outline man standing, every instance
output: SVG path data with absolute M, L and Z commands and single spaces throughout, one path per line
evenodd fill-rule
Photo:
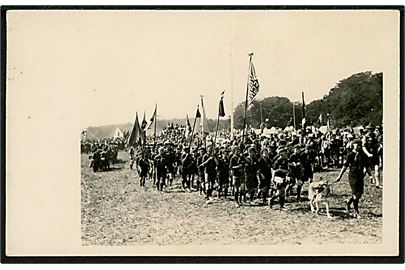
M 280 210 L 282 210 L 284 206 L 285 198 L 286 178 L 288 171 L 288 165 L 287 152 L 286 148 L 281 148 L 277 151 L 279 156 L 277 159 L 274 164 L 274 170 L 273 183 L 276 190 L 276 193 L 270 198 L 269 205 L 271 209 L 277 197 L 280 204 Z
M 244 171 L 244 158 L 242 155 L 240 148 L 238 146 L 234 146 L 233 151 L 233 156 L 231 157 L 230 164 L 230 168 L 231 172 L 234 191 L 234 195 L 236 206 L 236 207 L 240 207 L 245 186 Z
M 247 191 L 249 194 L 250 203 L 253 204 L 254 198 L 255 193 L 258 186 L 258 180 L 257 176 L 258 166 L 258 161 L 256 157 L 256 151 L 254 147 L 253 146 L 248 149 L 248 155 L 245 159 L 246 166 L 245 167 L 245 171 L 246 187 Z
M 351 204 L 353 204 L 355 212 L 353 217 L 360 218 L 358 206 L 360 198 L 364 192 L 364 178 L 365 174 L 364 171 L 366 170 L 372 181 L 373 177 L 370 169 L 367 165 L 367 157 L 362 150 L 362 143 L 359 139 L 355 139 L 352 144 L 353 150 L 347 156 L 344 164 L 338 177 L 336 178 L 336 182 L 339 182 L 347 168 L 349 168 L 349 182 L 351 189 L 352 195 L 350 199 L 346 201 L 346 211 L 350 213 L 350 208 Z
M 192 162 L 192 154 L 191 156 L 189 147 L 186 147 L 185 146 L 183 155 L 181 156 L 182 172 L 181 170 L 182 176 L 182 187 L 185 191 L 186 190 L 190 191 L 190 181 L 189 177 L 191 176 Z

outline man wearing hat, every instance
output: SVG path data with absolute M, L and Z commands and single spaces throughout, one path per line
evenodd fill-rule
M 158 151 L 158 153 L 154 158 L 154 164 L 156 171 L 156 184 L 157 190 L 163 192 L 163 189 L 166 185 L 166 181 L 167 165 L 167 161 L 166 156 L 164 153 L 164 147 L 160 147 Z
M 267 203 L 267 197 L 270 187 L 270 182 L 272 174 L 272 165 L 271 160 L 269 156 L 269 151 L 267 148 L 263 148 L 261 152 L 261 156 L 258 162 L 258 173 L 260 181 L 259 184 L 259 193 L 258 197 L 263 196 L 263 203 Z
M 351 203 L 353 204 L 355 212 L 354 217 L 360 218 L 358 206 L 360 198 L 364 192 L 364 177 L 365 175 L 364 170 L 366 169 L 367 174 L 369 175 L 371 180 L 373 177 L 370 169 L 367 165 L 367 157 L 362 150 L 362 145 L 361 140 L 357 139 L 352 142 L 353 150 L 347 156 L 344 164 L 339 175 L 336 179 L 336 182 L 339 182 L 347 168 L 349 168 L 349 183 L 351 188 L 352 196 L 346 202 L 346 211 L 350 212 Z
M 234 190 L 234 196 L 236 207 L 240 207 L 245 190 L 244 167 L 245 166 L 244 162 L 244 158 L 240 149 L 238 146 L 234 146 L 232 150 L 233 154 L 230 160 L 230 168 L 232 179 L 232 183 Z
M 269 204 L 270 208 L 272 208 L 276 199 L 278 199 L 278 200 L 280 204 L 280 210 L 282 210 L 284 206 L 285 196 L 286 178 L 288 171 L 288 165 L 287 152 L 286 148 L 279 148 L 277 152 L 278 152 L 278 157 L 273 166 L 274 172 L 273 178 L 272 181 L 274 185 L 275 191 L 276 191 L 274 195 L 270 197 Z
M 200 166 L 203 162 L 203 156 L 204 156 L 206 152 L 205 147 L 200 147 L 198 150 L 198 155 L 196 159 L 196 164 L 198 172 L 197 183 L 197 192 L 199 189 L 200 195 L 207 193 L 205 191 L 205 176 L 204 167 Z
M 205 176 L 204 177 L 205 183 L 205 187 L 207 203 L 210 203 L 212 200 L 212 194 L 213 188 L 216 178 L 216 164 L 214 156 L 215 152 L 214 153 L 215 149 L 212 147 L 210 147 L 210 151 L 209 153 L 205 153 L 202 158 L 202 163 L 198 166 L 203 168 Z
M 192 154 L 191 156 L 189 147 L 185 147 L 184 149 L 184 153 L 182 154 L 181 159 L 182 171 L 181 169 L 182 177 L 182 187 L 185 191 L 186 190 L 190 191 L 190 181 L 192 166 L 193 163 L 192 158 Z
M 251 146 L 248 150 L 248 155 L 245 159 L 245 171 L 246 187 L 247 191 L 249 194 L 249 198 L 251 202 L 251 204 L 253 204 L 254 196 L 256 192 L 258 185 L 257 170 L 258 172 L 258 160 L 256 156 L 256 150 L 254 146 Z
M 368 159 L 368 167 L 370 167 L 370 170 L 374 170 L 376 183 L 375 183 L 377 188 L 381 188 L 380 181 L 379 170 L 380 158 L 378 154 L 379 144 L 379 143 L 374 132 L 374 128 L 375 127 L 370 124 L 367 128 L 367 133 L 363 136 L 361 140 L 362 144 L 362 148 L 363 152 L 367 155 Z

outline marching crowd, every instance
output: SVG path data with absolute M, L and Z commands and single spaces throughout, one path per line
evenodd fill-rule
M 168 128 L 158 138 L 158 143 L 129 148 L 130 162 L 130 167 L 138 171 L 141 186 L 145 186 L 148 178 L 157 191 L 164 192 L 167 186 L 171 186 L 176 176 L 180 177 L 182 189 L 186 192 L 196 191 L 205 197 L 208 204 L 212 202 L 214 190 L 222 198 L 232 197 L 237 208 L 247 201 L 253 204 L 256 199 L 272 207 L 277 204 L 283 209 L 286 197 L 294 196 L 297 201 L 301 200 L 302 187 L 305 182 L 312 183 L 315 172 L 324 170 L 328 168 L 342 168 L 336 182 L 340 181 L 345 171 L 349 170 L 348 176 L 352 194 L 346 202 L 346 210 L 350 212 L 352 204 L 355 211 L 354 215 L 358 216 L 358 203 L 364 191 L 364 182 L 365 174 L 369 174 L 369 181 L 374 184 L 376 188 L 381 188 L 382 154 L 382 127 L 375 127 L 370 125 L 356 133 L 351 129 L 334 129 L 324 133 L 308 129 L 291 132 L 280 132 L 266 136 L 249 133 L 242 141 L 242 136 L 236 135 L 232 140 L 229 134 L 222 133 L 215 143 L 211 134 L 203 140 L 197 136 L 193 141 L 175 128 Z

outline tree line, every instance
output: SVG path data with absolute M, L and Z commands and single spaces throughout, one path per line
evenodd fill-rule
M 361 125 L 367 125 L 371 123 L 375 125 L 382 125 L 382 120 L 383 110 L 382 99 L 383 93 L 382 89 L 383 77 L 383 73 L 373 73 L 368 71 L 355 74 L 338 82 L 328 93 L 320 99 L 311 102 L 305 106 L 306 125 L 326 125 L 327 115 L 329 115 L 331 125 L 339 128 L 349 126 L 353 127 Z M 259 128 L 262 126 L 283 128 L 286 126 L 293 126 L 293 106 L 295 106 L 295 121 L 297 128 L 300 127 L 302 119 L 302 103 L 294 103 L 285 97 L 273 96 L 258 100 L 254 100 L 247 111 L 247 127 Z M 90 138 L 95 138 L 112 137 L 117 126 L 124 132 L 131 131 L 133 123 L 125 123 L 127 124 L 112 125 L 97 127 L 89 127 L 86 135 Z M 236 129 L 241 129 L 243 126 L 244 110 L 245 102 L 240 102 L 234 110 L 234 120 Z M 157 124 L 157 131 L 158 133 L 170 123 L 186 126 L 186 118 L 178 119 L 158 119 Z M 220 120 L 219 130 L 230 130 L 230 118 Z M 211 131 L 215 130 L 216 124 L 216 120 L 208 119 L 208 126 Z M 153 134 L 153 129 L 148 129 L 147 134 Z M 319 122 L 319 117 L 322 113 L 322 123 Z M 191 125 L 193 125 L 194 118 L 190 118 Z

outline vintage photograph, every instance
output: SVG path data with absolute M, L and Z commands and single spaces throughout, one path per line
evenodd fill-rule
M 87 70 L 82 98 L 88 102 L 82 114 L 81 152 L 81 237 L 83 245 L 220 245 L 331 244 L 373 244 L 382 242 L 383 138 L 383 68 L 378 58 L 384 44 L 379 34 L 380 21 L 362 11 L 355 15 L 345 12 L 303 12 L 184 11 L 156 12 L 133 12 L 93 16 L 91 25 L 83 25 L 81 31 L 88 31 L 82 69 Z M 101 22 L 104 28 L 91 28 Z
M 188 257 L 272 257 L 289 262 L 287 257 L 323 259 L 344 257 L 400 256 L 401 233 L 400 124 L 401 99 L 400 62 L 400 8 L 334 8 L 183 7 L 89 7 L 81 9 L 73 7 L 50 8 L 2 9 L 3 27 L 6 31 L 3 47 L 6 91 L 5 172 L 5 254 L 11 258 L 45 256 L 80 256 L 88 260 L 119 256 L 142 260 L 176 257 L 186 262 Z

